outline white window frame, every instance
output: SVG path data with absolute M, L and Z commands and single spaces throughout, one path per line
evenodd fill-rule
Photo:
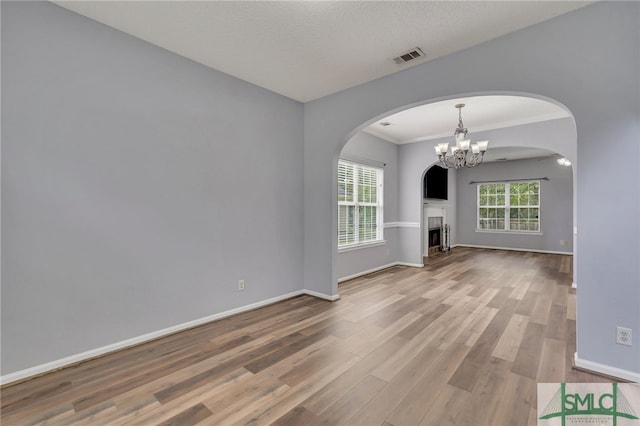
M 353 188 L 353 197 L 352 201 L 339 201 L 340 195 L 338 193 L 338 247 L 339 251 L 347 251 L 359 248 L 379 245 L 384 243 L 383 234 L 384 223 L 383 218 L 383 212 L 384 173 L 382 168 L 372 166 L 351 161 L 340 159 L 338 169 L 343 165 L 353 168 L 354 183 Z M 359 175 L 358 171 L 361 168 L 375 172 L 376 178 L 376 203 L 359 202 L 359 185 L 357 181 Z M 369 239 L 364 241 L 360 241 L 359 223 L 360 219 L 359 211 L 360 207 L 376 207 L 376 235 L 374 239 Z M 340 244 L 340 206 L 354 206 L 354 212 L 354 242 Z
M 483 182 L 477 184 L 476 193 L 477 208 L 476 209 L 476 232 L 495 233 L 513 233 L 529 235 L 542 235 L 541 208 L 541 187 L 540 180 L 533 179 L 531 180 L 523 180 L 492 182 Z M 512 208 L 538 208 L 538 230 L 511 230 L 511 220 L 510 216 Z M 511 206 L 511 185 L 522 183 L 538 183 L 538 204 L 517 205 Z M 505 205 L 480 205 L 480 189 L 482 185 L 491 185 L 494 184 L 505 184 Z M 504 229 L 483 229 L 480 225 L 481 221 L 480 212 L 481 208 L 505 208 L 504 225 Z

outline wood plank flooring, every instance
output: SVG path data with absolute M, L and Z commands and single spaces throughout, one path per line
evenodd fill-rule
M 305 295 L 192 329 L 1 389 L 1 419 L 2 425 L 190 425 L 265 424 L 284 425 L 520 425 L 535 424 L 536 382 L 585 382 L 610 380 L 570 368 L 575 348 L 575 293 L 571 288 L 571 256 L 463 248 L 455 248 L 451 253 L 428 257 L 425 268 L 395 267 L 340 284 L 341 300 L 331 303 Z

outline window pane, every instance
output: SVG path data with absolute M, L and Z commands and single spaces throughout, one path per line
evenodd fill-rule
M 360 242 L 363 242 L 375 240 L 377 235 L 377 226 L 376 207 L 370 206 L 363 206 L 359 208 L 359 238 Z
M 354 191 L 354 166 L 350 164 L 340 162 L 338 168 L 338 201 L 353 201 Z
M 479 185 L 478 212 L 478 225 L 480 229 L 489 229 L 506 230 L 508 225 L 509 230 L 518 231 L 539 231 L 540 225 L 539 220 L 540 184 L 536 181 L 528 181 L 524 182 L 492 183 Z M 509 207 L 509 214 L 505 211 Z M 510 192 L 507 198 L 506 192 Z
M 355 218 L 354 216 L 355 206 L 339 206 L 338 211 L 338 241 L 339 245 L 351 244 L 355 243 L 355 227 L 354 222 Z
M 358 201 L 368 203 L 376 203 L 377 193 L 377 171 L 373 169 L 367 168 L 360 166 L 358 169 L 359 183 L 358 187 L 359 191 L 358 196 Z
M 382 206 L 377 196 L 382 192 L 382 170 L 380 169 L 340 160 L 338 166 L 338 245 L 341 246 L 376 240 L 382 237 L 382 231 L 377 224 L 382 221 Z
M 525 192 L 525 194 L 520 194 L 519 197 L 519 205 L 525 206 L 529 204 L 528 201 L 528 196 Z
M 530 205 L 534 205 L 535 206 L 539 205 L 539 196 L 536 192 L 535 194 L 531 194 L 530 199 Z

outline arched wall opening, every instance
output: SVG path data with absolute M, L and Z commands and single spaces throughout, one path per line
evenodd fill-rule
M 370 125 L 391 115 L 423 105 L 446 101 L 454 103 L 461 98 L 502 94 L 538 99 L 558 106 L 568 112 L 566 118 L 543 121 L 496 129 L 476 131 L 469 126 L 469 135 L 475 140 L 490 139 L 489 151 L 499 148 L 532 148 L 549 151 L 567 158 L 572 162 L 571 190 L 571 226 L 564 230 L 563 239 L 557 238 L 556 244 L 570 240 L 557 251 L 566 251 L 571 248 L 574 254 L 573 271 L 574 282 L 577 282 L 577 257 L 575 228 L 577 215 L 576 184 L 577 135 L 573 115 L 561 104 L 555 100 L 529 93 L 499 92 L 476 94 L 459 94 L 436 99 L 432 99 L 398 108 L 373 118 L 360 125 L 345 137 L 334 159 L 334 188 L 336 187 L 337 163 L 344 150 Z M 442 142 L 451 142 L 452 138 L 448 136 L 398 146 L 396 169 L 397 175 L 397 206 L 395 214 L 389 220 L 385 217 L 385 235 L 395 235 L 390 240 L 387 247 L 378 250 L 378 259 L 383 258 L 377 265 L 368 264 L 361 272 L 369 271 L 392 264 L 403 264 L 413 266 L 423 265 L 425 217 L 425 200 L 422 193 L 422 185 L 424 174 L 429 167 L 438 162 L 434 150 L 436 144 Z M 357 271 L 350 270 L 351 274 L 343 273 L 346 258 L 357 259 L 358 255 L 338 253 L 336 242 L 333 259 L 334 295 L 338 294 L 337 283 L 343 279 L 357 275 Z M 457 181 L 458 173 L 450 170 L 450 200 L 444 203 L 450 218 L 457 218 L 457 188 L 462 184 Z M 451 242 L 454 246 L 459 242 L 458 233 L 460 227 L 456 223 L 452 228 Z M 545 249 L 535 245 L 519 248 L 552 251 L 549 246 Z M 385 213 L 389 210 L 393 210 L 387 201 L 392 197 L 385 196 Z M 333 196 L 333 211 L 337 212 L 337 203 Z M 366 154 L 361 153 L 361 157 L 367 158 Z M 549 240 L 552 233 L 548 232 Z
M 306 104 L 304 110 L 304 244 L 303 284 L 305 289 L 330 299 L 337 297 L 337 247 L 336 173 L 337 159 L 346 142 L 366 126 L 397 111 L 430 102 L 464 96 L 503 93 L 534 97 L 565 105 L 575 122 L 573 141 L 579 136 L 576 155 L 556 149 L 574 163 L 574 212 L 580 210 L 577 218 L 579 239 L 574 239 L 576 279 L 580 291 L 576 323 L 577 341 L 576 366 L 633 381 L 640 377 L 640 345 L 629 347 L 615 344 L 616 326 L 638 329 L 640 321 L 639 263 L 629 260 L 638 258 L 640 191 L 634 183 L 639 171 L 637 135 L 640 130 L 640 113 L 637 94 L 639 63 L 627 52 L 638 52 L 638 38 L 633 36 L 638 19 L 638 5 L 628 3 L 598 3 L 547 22 L 474 47 L 447 57 L 441 58 Z M 409 191 L 408 201 L 419 205 L 418 191 Z M 603 206 L 612 208 L 614 216 L 601 214 Z M 404 221 L 420 221 L 418 212 L 414 217 L 398 218 Z M 602 154 L 609 151 L 629 153 L 615 156 Z M 617 40 L 616 49 L 611 49 L 611 40 Z M 417 174 L 414 187 L 420 184 Z M 626 190 L 615 190 L 623 184 Z

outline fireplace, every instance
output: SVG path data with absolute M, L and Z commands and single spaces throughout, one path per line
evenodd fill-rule
M 441 230 L 442 229 L 439 228 L 435 229 L 430 229 L 429 232 L 429 248 L 434 247 L 440 247 L 441 243 Z
M 435 205 L 425 203 L 424 206 L 423 246 L 423 256 L 427 256 L 444 251 L 448 251 L 450 231 L 446 221 L 446 209 L 444 205 L 440 204 Z
M 441 251 L 443 217 L 428 217 L 428 255 Z

